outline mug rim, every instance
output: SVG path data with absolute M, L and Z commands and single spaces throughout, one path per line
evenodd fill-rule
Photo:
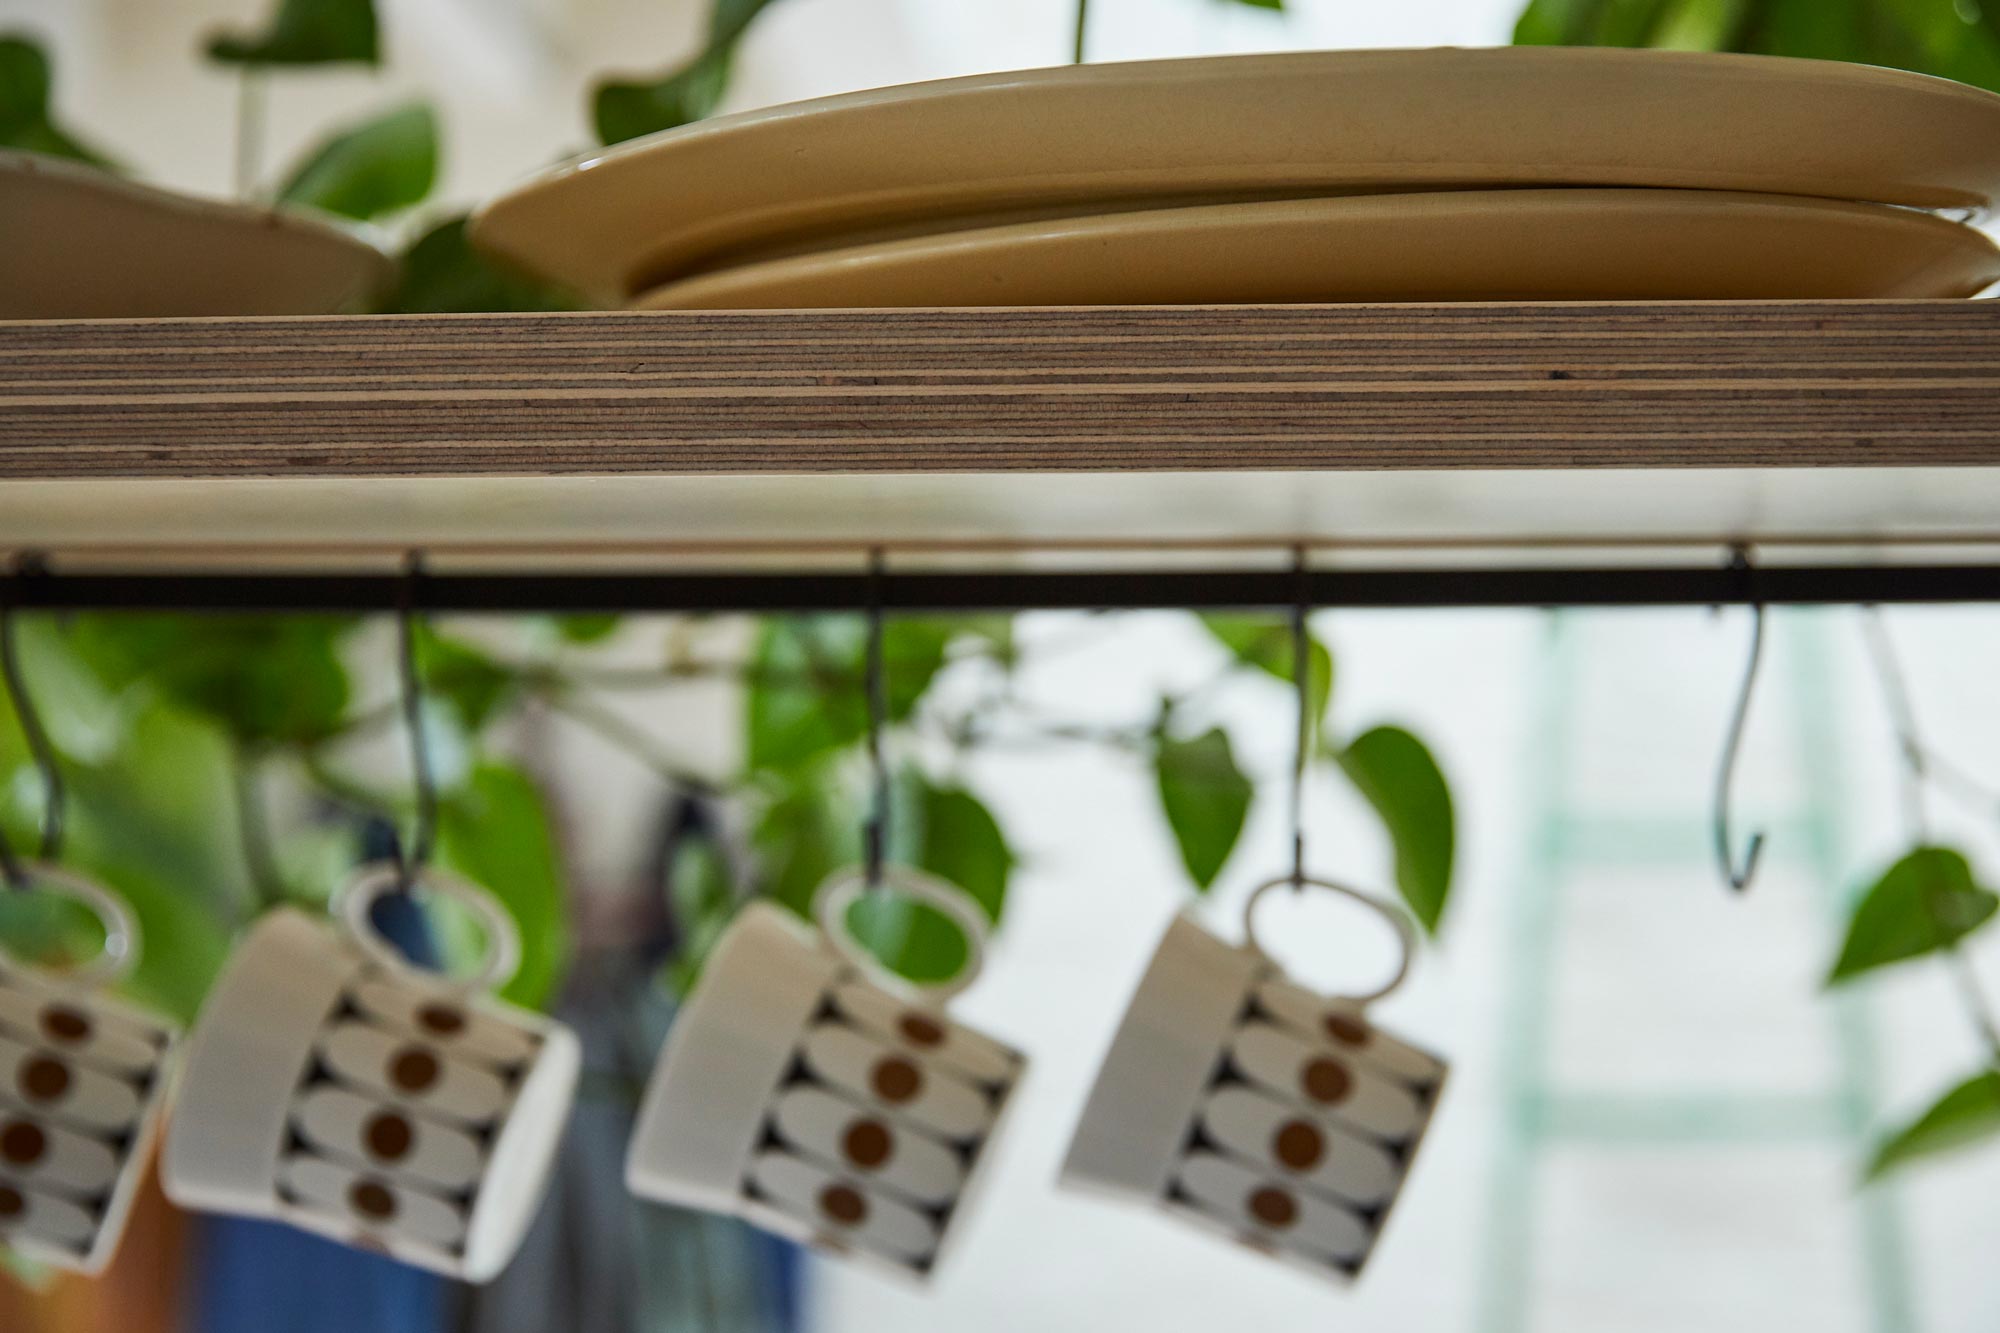
M 969 892 L 954 883 L 910 866 L 890 863 L 879 868 L 879 876 L 872 885 L 867 867 L 855 866 L 838 869 L 815 890 L 813 912 L 823 938 L 844 959 L 890 993 L 904 993 L 938 1008 L 976 982 L 984 968 L 990 923 L 983 910 Z M 934 982 L 913 981 L 893 971 L 854 935 L 849 925 L 850 908 L 874 891 L 904 896 L 935 909 L 956 927 L 966 942 L 967 959 L 957 972 Z
M 0 942 L 0 964 L 38 977 L 62 987 L 81 990 L 97 990 L 114 985 L 128 977 L 138 961 L 143 935 L 135 912 L 124 898 L 94 878 L 47 861 L 38 860 L 22 863 L 23 883 L 5 892 L 45 892 L 80 904 L 94 916 L 104 931 L 104 945 L 95 957 L 72 968 L 53 968 L 25 959 Z

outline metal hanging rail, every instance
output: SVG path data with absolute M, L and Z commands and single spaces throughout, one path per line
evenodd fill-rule
M 889 571 L 873 595 L 869 574 L 826 571 L 674 574 L 636 572 L 516 573 L 425 573 L 414 587 L 399 573 L 89 573 L 30 568 L 0 580 L 0 597 L 21 609 L 211 612 L 389 612 L 407 603 L 429 612 L 491 614 L 584 612 L 789 614 L 861 611 L 875 594 L 887 611 L 937 613 L 1041 610 L 1242 609 L 1289 607 L 1300 595 L 1299 577 L 1289 570 Z M 1311 603 L 1331 609 L 1586 608 L 1812 604 L 2000 603 L 2000 564 L 1770 567 L 1424 568 L 1313 571 L 1307 577 Z

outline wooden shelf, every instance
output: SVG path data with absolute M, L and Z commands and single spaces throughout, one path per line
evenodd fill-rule
M 2000 302 L 1793 302 L 751 312 L 0 323 L 0 541 L 110 560 L 322 560 L 418 545 L 468 560 L 628 558 L 643 554 L 846 559 L 868 543 L 944 553 L 1252 547 L 1296 541 L 1347 548 L 1710 547 L 1734 541 L 1855 549 L 2000 542 Z

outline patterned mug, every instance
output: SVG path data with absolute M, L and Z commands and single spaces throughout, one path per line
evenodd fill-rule
M 816 895 L 817 931 L 776 906 L 753 902 L 736 917 L 707 960 L 699 984 L 676 1020 L 650 1082 L 628 1157 L 627 1182 L 642 1197 L 741 1216 L 767 1229 L 833 1253 L 861 1255 L 919 1278 L 932 1271 L 1025 1065 L 1020 1053 L 945 1016 L 943 1003 L 974 981 L 982 961 L 987 919 L 957 887 L 907 869 L 885 869 L 885 889 L 936 907 L 965 934 L 968 964 L 946 983 L 917 987 L 889 974 L 849 931 L 849 909 L 866 890 L 860 871 L 837 873 Z
M 100 1271 L 114 1255 L 136 1192 L 149 1166 L 177 1032 L 158 1019 L 99 993 L 127 975 L 138 959 L 140 931 L 127 903 L 101 885 L 50 864 L 25 864 L 22 890 L 70 897 L 95 914 L 104 930 L 104 946 L 92 962 L 60 973 L 31 966 L 0 950 L 0 1243 L 35 1261 L 88 1275 Z
M 1259 886 L 1246 906 L 1246 946 L 1228 944 L 1185 915 L 1170 924 L 1110 1045 L 1064 1163 L 1061 1181 L 1142 1200 L 1324 1274 L 1353 1278 L 1370 1256 L 1426 1129 L 1446 1074 L 1444 1062 L 1373 1025 L 1365 1007 L 1395 988 L 1407 973 L 1415 933 L 1403 913 L 1391 904 L 1332 882 L 1308 879 L 1305 884 L 1347 895 L 1382 913 L 1398 931 L 1402 960 L 1392 979 L 1371 994 L 1342 1000 L 1318 995 L 1290 981 L 1262 947 L 1255 930 L 1255 909 L 1264 894 L 1295 884 L 1290 876 Z
M 166 1193 L 184 1208 L 275 1219 L 472 1283 L 490 1281 L 508 1264 L 539 1207 L 573 1099 L 580 1068 L 580 1046 L 568 1028 L 490 997 L 519 963 L 519 939 L 511 918 L 481 889 L 428 868 L 413 873 L 417 886 L 455 900 L 478 919 L 489 947 L 477 975 L 457 980 L 417 967 L 376 931 L 370 909 L 384 895 L 404 890 L 405 874 L 394 862 L 364 867 L 336 901 L 337 931 L 294 909 L 266 914 L 238 946 L 197 1020 L 163 1158 Z

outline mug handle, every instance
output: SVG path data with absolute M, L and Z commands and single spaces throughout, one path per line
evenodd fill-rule
M 1249 948 L 1274 967 L 1283 968 L 1261 941 L 1256 928 L 1256 908 L 1267 893 L 1279 888 L 1317 888 L 1345 896 L 1373 910 L 1389 922 L 1396 934 L 1400 947 L 1398 965 L 1387 981 L 1372 991 L 1340 997 L 1358 1006 L 1364 1006 L 1384 997 L 1396 989 L 1408 976 L 1416 946 L 1415 929 L 1406 913 L 1388 900 L 1338 882 L 1314 877 L 1299 879 L 1286 875 L 1264 882 L 1251 892 L 1244 908 L 1245 935 Z
M 98 921 L 104 932 L 104 945 L 97 956 L 81 966 L 59 972 L 41 968 L 17 957 L 0 945 L 0 959 L 25 970 L 54 977 L 62 984 L 92 990 L 115 984 L 127 977 L 138 961 L 141 938 L 140 926 L 129 904 L 120 896 L 92 879 L 47 862 L 23 864 L 26 892 L 43 891 L 75 901 L 87 909 Z
M 887 865 L 882 868 L 879 890 L 910 897 L 937 910 L 956 926 L 966 941 L 967 960 L 957 974 L 937 983 L 916 983 L 893 973 L 853 935 L 848 923 L 850 908 L 870 890 L 865 869 L 857 866 L 834 872 L 815 893 L 814 912 L 824 937 L 850 963 L 896 989 L 913 990 L 929 1003 L 941 1005 L 973 984 L 983 968 L 989 924 L 978 904 L 960 887 L 907 866 Z
M 440 982 L 462 991 L 495 991 L 513 977 L 522 958 L 518 924 L 484 888 L 426 865 L 407 871 L 396 861 L 379 861 L 362 866 L 338 893 L 331 910 L 355 944 L 377 965 L 436 984 Z M 486 953 L 479 967 L 466 977 L 453 977 L 413 963 L 373 925 L 373 905 L 392 892 L 401 892 L 405 886 L 427 890 L 456 902 L 476 919 L 486 940 Z

